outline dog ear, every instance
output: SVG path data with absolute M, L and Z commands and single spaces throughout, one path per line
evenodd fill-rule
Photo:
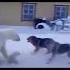
M 37 38 L 36 36 L 31 36 L 27 39 L 29 39 L 33 40 Z
M 29 36 L 32 38 L 36 38 L 36 36 Z

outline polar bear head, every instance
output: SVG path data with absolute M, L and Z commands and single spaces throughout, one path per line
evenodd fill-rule
M 4 31 L 3 33 L 6 38 L 6 39 L 10 39 L 14 41 L 20 41 L 20 38 L 18 34 L 13 30 L 6 30 L 8 31 Z

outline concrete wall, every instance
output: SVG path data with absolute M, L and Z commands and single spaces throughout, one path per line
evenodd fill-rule
M 25 26 L 23 25 L 27 26 L 31 26 L 32 24 L 32 22 L 30 21 L 23 21 L 22 23 L 21 18 L 21 4 L 23 3 L 19 2 L 0 2 L 0 24 L 5 25 L 21 25 Z M 53 19 L 54 15 L 54 7 L 55 3 L 57 5 L 70 5 L 70 4 L 69 2 L 35 2 L 37 3 L 36 6 L 36 17 L 47 17 L 51 19 Z M 69 7 L 69 16 L 70 14 L 70 6 Z M 34 2 L 33 1 L 33 3 L 34 3 Z

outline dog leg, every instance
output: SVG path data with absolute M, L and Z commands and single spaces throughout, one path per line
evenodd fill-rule
M 34 51 L 33 54 L 34 54 L 38 52 L 40 48 L 37 47 Z
M 38 46 L 34 51 L 34 52 L 38 52 L 40 48 Z
M 59 49 L 55 47 L 51 52 L 52 52 L 52 55 L 49 60 L 47 64 L 48 64 L 53 60 L 57 53 L 57 49 Z
M 3 56 L 7 59 L 8 57 L 8 55 L 5 47 L 4 46 L 1 48 L 1 52 Z
M 52 55 L 48 61 L 47 64 L 48 64 L 54 59 L 55 55 L 56 54 L 52 54 Z
M 67 54 L 67 55 L 70 59 L 70 50 Z M 70 64 L 70 62 L 67 63 Z
M 36 54 L 38 52 L 39 48 L 35 48 L 35 50 L 30 54 Z
M 48 62 L 48 64 L 52 61 L 58 52 L 58 49 L 60 45 L 58 45 L 60 44 L 56 42 L 55 45 L 52 50 L 50 48 L 50 53 L 52 53 L 52 55 Z

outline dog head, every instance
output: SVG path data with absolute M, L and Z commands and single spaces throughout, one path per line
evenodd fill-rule
M 37 47 L 37 37 L 35 36 L 31 36 L 27 38 L 27 42 L 29 42 L 36 47 Z
M 27 38 L 27 41 L 32 43 L 36 38 L 36 36 L 31 36 Z

